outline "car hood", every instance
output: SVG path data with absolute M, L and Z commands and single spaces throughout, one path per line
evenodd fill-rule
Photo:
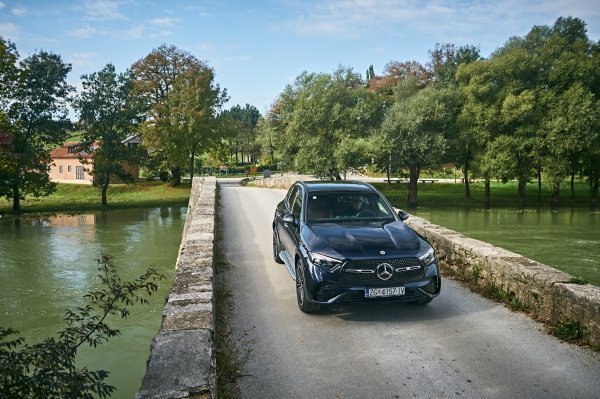
M 384 224 L 380 223 L 356 224 L 345 223 L 341 224 L 327 223 L 322 224 L 306 225 L 303 231 L 304 239 L 310 250 L 338 258 L 360 258 L 402 255 L 415 254 L 419 251 L 421 243 L 420 239 L 414 231 L 400 221 Z

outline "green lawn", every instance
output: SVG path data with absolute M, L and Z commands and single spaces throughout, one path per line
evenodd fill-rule
M 141 182 L 134 184 L 114 184 L 109 187 L 108 194 L 108 209 L 163 206 L 168 205 L 187 205 L 192 184 L 182 184 L 176 187 L 160 182 Z M 89 185 L 63 184 L 59 183 L 55 192 L 49 196 L 36 198 L 30 196 L 21 201 L 22 212 L 71 212 L 104 209 L 101 205 L 101 189 Z M 12 202 L 2 198 L 0 202 L 0 213 L 12 213 Z
M 471 183 L 471 199 L 466 199 L 464 193 L 464 184 L 442 183 L 418 183 L 418 206 L 426 207 L 441 208 L 463 207 L 482 208 L 483 203 L 484 184 L 479 182 Z M 498 182 L 491 182 L 491 208 L 518 208 L 517 182 L 509 182 L 505 184 Z M 559 207 L 590 207 L 590 188 L 586 182 L 575 182 L 575 198 L 571 200 L 569 185 L 562 186 L 559 202 Z M 395 207 L 402 208 L 406 207 L 408 184 L 384 183 L 373 183 L 390 201 Z M 550 208 L 551 191 L 549 186 L 543 183 L 541 198 L 538 202 L 537 183 L 526 186 L 526 208 L 532 209 L 543 208 Z

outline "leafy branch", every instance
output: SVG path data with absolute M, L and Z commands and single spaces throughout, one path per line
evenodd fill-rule
M 103 370 L 89 370 L 85 367 L 79 369 L 76 365 L 77 348 L 86 343 L 93 347 L 106 343 L 110 338 L 119 335 L 120 331 L 109 326 L 106 322 L 108 316 L 119 316 L 126 319 L 130 314 L 130 307 L 136 304 L 148 304 L 146 297 L 155 293 L 158 287 L 157 282 L 165 277 L 149 267 L 144 274 L 131 281 L 122 281 L 110 255 L 102 255 L 97 261 L 101 286 L 85 295 L 87 305 L 74 310 L 67 310 L 64 319 L 67 326 L 54 337 L 47 338 L 39 344 L 27 345 L 22 337 L 15 337 L 19 332 L 11 328 L 0 327 L 0 397 L 39 398 L 108 398 L 116 388 L 104 382 L 110 372 Z

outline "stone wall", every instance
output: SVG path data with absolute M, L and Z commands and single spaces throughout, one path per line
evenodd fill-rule
M 151 351 L 141 389 L 135 397 L 139 399 L 162 398 L 187 398 L 206 399 L 215 397 L 215 362 L 213 354 L 213 334 L 214 328 L 213 305 L 213 248 L 215 216 L 216 177 L 197 177 L 193 179 L 187 215 L 181 244 L 176 264 L 176 275 L 164 308 L 161 326 L 158 335 L 152 340 Z
M 299 180 L 306 180 L 307 178 L 306 176 L 296 175 L 285 175 L 281 177 L 276 177 L 260 179 L 257 179 L 249 182 L 249 185 L 270 188 L 276 188 L 287 189 L 295 182 Z
M 571 283 L 573 276 L 520 255 L 484 242 L 466 237 L 459 233 L 431 223 L 424 219 L 412 216 L 405 222 L 432 243 L 441 261 L 443 269 L 464 279 L 469 279 L 485 289 L 492 286 L 532 309 L 540 320 L 554 325 L 559 323 L 578 322 L 587 332 L 589 342 L 593 345 L 600 345 L 600 287 L 588 284 L 582 285 Z M 256 185 L 275 188 L 288 188 L 297 180 L 302 180 L 302 176 L 285 176 L 281 178 L 271 178 L 256 181 Z
M 443 269 L 464 279 L 472 281 L 484 289 L 493 287 L 531 309 L 540 320 L 555 325 L 560 323 L 577 322 L 588 332 L 588 339 L 591 345 L 600 345 L 600 287 L 588 284 L 582 285 L 570 283 L 572 276 L 520 255 L 478 240 L 466 237 L 459 233 L 431 223 L 419 217 L 411 216 L 406 223 L 429 241 L 435 248 Z

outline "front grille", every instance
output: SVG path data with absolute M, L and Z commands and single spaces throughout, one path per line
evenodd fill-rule
M 379 259 L 375 260 L 359 260 L 349 261 L 344 264 L 341 271 L 341 278 L 343 282 L 354 283 L 380 285 L 387 285 L 395 283 L 403 283 L 418 279 L 424 276 L 425 269 L 423 264 L 419 258 L 413 257 L 403 258 L 383 260 Z M 377 267 L 383 263 L 389 263 L 394 269 L 392 276 L 386 280 L 381 280 L 377 274 Z M 397 268 L 416 267 L 417 269 L 396 271 Z M 350 272 L 347 270 L 358 270 L 362 272 Z

